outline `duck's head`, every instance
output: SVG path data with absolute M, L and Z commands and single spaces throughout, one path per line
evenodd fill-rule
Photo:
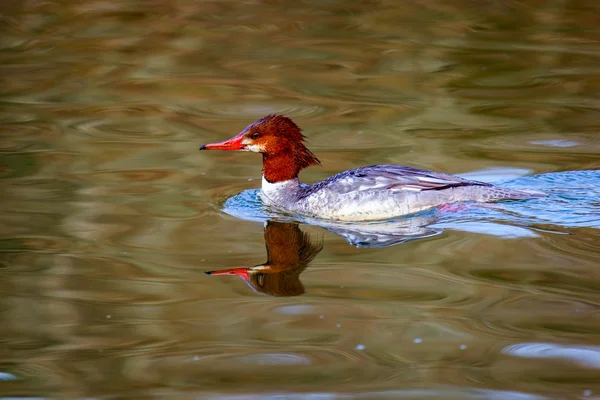
M 278 182 L 295 178 L 302 169 L 312 165 L 320 165 L 319 161 L 310 150 L 308 150 L 304 142 L 305 138 L 300 129 L 290 118 L 280 115 L 269 115 L 248 126 L 238 134 L 230 139 L 222 142 L 202 145 L 199 150 L 226 150 L 249 151 L 263 154 L 263 176 L 270 182 Z

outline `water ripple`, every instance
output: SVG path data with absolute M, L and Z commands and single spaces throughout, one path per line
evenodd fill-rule
M 534 358 L 543 359 L 562 359 L 573 363 L 582 367 L 594 369 L 600 369 L 600 347 L 588 346 L 579 346 L 559 345 L 551 343 L 521 343 L 508 346 L 503 349 L 501 353 L 513 356 L 534 359 Z
M 290 104 L 283 102 L 278 102 L 266 103 L 254 102 L 249 104 L 232 104 L 228 103 L 216 106 L 212 102 L 210 106 L 203 107 L 195 106 L 184 106 L 172 107 L 173 110 L 181 110 L 193 115 L 209 118 L 217 118 L 229 121 L 234 120 L 239 120 L 247 122 L 253 121 L 268 114 L 278 113 L 287 115 L 291 117 L 307 117 L 323 115 L 331 112 L 330 109 L 320 105 Z
M 590 398 L 598 395 L 599 180 L 599 134 L 598 2 L 528 5 L 521 2 L 381 2 L 293 2 L 284 12 L 278 2 L 160 1 L 132 2 L 96 1 L 5 1 L 2 6 L 0 144 L 0 281 L 1 373 L 3 397 L 108 398 L 170 398 L 293 399 L 471 399 L 516 400 Z M 228 152 L 198 153 L 198 144 L 226 139 L 260 116 L 278 111 L 298 119 L 326 168 L 305 171 L 306 180 L 321 180 L 332 173 L 362 165 L 389 162 L 449 172 L 482 171 L 479 176 L 514 187 L 548 191 L 548 198 L 522 202 L 507 202 L 445 215 L 433 212 L 360 226 L 303 219 L 297 229 L 323 241 L 323 248 L 302 271 L 303 297 L 270 297 L 257 293 L 236 277 L 210 278 L 203 271 L 263 265 L 266 260 L 263 220 L 291 221 L 297 218 L 263 207 L 255 195 L 261 166 L 256 156 Z

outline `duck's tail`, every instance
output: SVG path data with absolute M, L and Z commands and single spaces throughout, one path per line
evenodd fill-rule
M 521 199 L 540 198 L 546 197 L 549 195 L 547 194 L 539 191 L 524 189 L 521 189 L 517 190 L 513 190 L 519 197 L 515 198 L 517 199 Z

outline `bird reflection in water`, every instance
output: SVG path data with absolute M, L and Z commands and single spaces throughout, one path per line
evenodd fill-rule
M 300 280 L 299 276 L 314 258 L 323 248 L 322 241 L 316 242 L 311 241 L 309 234 L 302 232 L 297 223 L 287 223 L 268 221 L 264 233 L 267 256 L 267 261 L 263 264 L 248 268 L 238 268 L 210 271 L 206 272 L 207 275 L 237 275 L 244 279 L 255 291 L 273 296 L 296 296 L 304 293 L 304 287 Z

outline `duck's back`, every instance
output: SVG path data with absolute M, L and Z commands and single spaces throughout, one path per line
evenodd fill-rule
M 464 201 L 489 202 L 503 200 L 519 200 L 545 196 L 541 193 L 513 190 L 500 187 L 487 183 L 465 179 L 457 176 L 398 165 L 376 165 L 350 170 L 334 175 L 323 181 L 304 186 L 300 192 L 296 206 L 302 214 L 323 218 L 350 221 L 379 220 L 412 213 L 450 203 Z

